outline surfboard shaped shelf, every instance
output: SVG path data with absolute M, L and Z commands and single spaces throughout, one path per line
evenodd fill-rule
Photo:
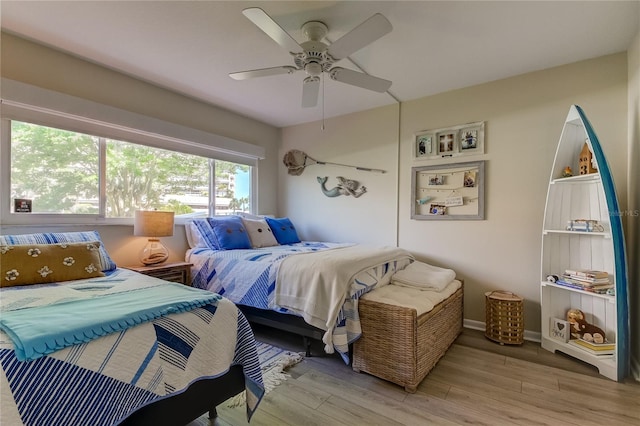
M 578 105 L 571 105 L 558 144 L 549 182 L 542 231 L 541 276 L 541 347 L 553 352 L 560 351 L 597 367 L 601 374 L 615 381 L 623 380 L 629 373 L 629 321 L 627 267 L 623 229 L 614 182 L 600 142 L 584 112 Z M 615 353 L 611 355 L 595 355 L 551 334 L 551 325 L 554 319 L 566 320 L 569 309 L 579 309 L 584 313 L 586 321 L 599 327 L 604 331 L 609 342 L 615 342 Z M 601 294 L 548 282 L 547 277 L 551 275 L 561 276 L 568 269 L 588 269 L 608 272 L 610 281 L 615 285 L 609 294 Z M 571 230 L 570 221 L 589 221 L 598 225 L 593 229 Z M 567 176 L 567 166 L 572 170 L 574 176 Z

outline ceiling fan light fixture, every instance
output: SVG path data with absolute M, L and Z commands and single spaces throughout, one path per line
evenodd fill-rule
M 321 64 L 317 62 L 313 61 L 311 61 L 306 64 L 304 68 L 305 72 L 309 75 L 314 76 L 318 76 L 323 72 L 323 68 Z

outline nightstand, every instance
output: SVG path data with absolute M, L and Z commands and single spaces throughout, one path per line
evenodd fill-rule
M 175 282 L 191 286 L 191 277 L 190 269 L 193 264 L 186 262 L 178 262 L 176 263 L 168 263 L 146 266 L 125 266 L 124 268 L 131 270 L 150 276 L 168 281 Z

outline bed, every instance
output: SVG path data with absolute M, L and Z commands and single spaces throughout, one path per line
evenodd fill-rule
M 214 417 L 216 405 L 244 390 L 248 420 L 258 407 L 264 391 L 254 337 L 246 318 L 231 301 L 217 294 L 162 280 L 116 267 L 101 243 L 99 234 L 94 231 L 0 236 L 0 278 L 3 282 L 0 297 L 0 424 L 50 425 L 99 424 L 108 425 L 185 424 L 207 412 Z M 64 267 L 29 267 L 44 258 L 51 265 L 59 254 L 63 250 Z M 83 266 L 83 272 L 70 272 L 72 265 Z M 30 261 L 16 260 L 26 255 L 31 257 Z
M 361 331 L 358 310 L 358 299 L 371 290 L 388 284 L 395 272 L 404 268 L 414 260 L 410 252 L 396 247 L 378 247 L 354 244 L 300 241 L 289 218 L 227 217 L 197 219 L 187 224 L 187 236 L 191 248 L 186 252 L 186 261 L 192 263 L 192 286 L 220 294 L 236 303 L 251 320 L 322 340 L 327 353 L 338 352 L 348 365 L 350 344 L 359 338 Z

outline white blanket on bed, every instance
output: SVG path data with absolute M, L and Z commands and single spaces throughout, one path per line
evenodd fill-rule
M 441 291 L 456 278 L 456 274 L 453 270 L 434 266 L 423 262 L 415 261 L 402 270 L 395 273 L 391 280 L 393 284 L 421 289 L 424 290 Z
M 275 303 L 279 306 L 295 312 L 303 317 L 307 323 L 327 331 L 323 337 L 326 353 L 332 353 L 331 332 L 334 327 L 338 312 L 348 294 L 348 290 L 355 275 L 366 269 L 395 260 L 413 259 L 412 255 L 406 250 L 394 247 L 376 247 L 361 245 L 310 253 L 304 253 L 286 258 L 280 266 L 276 287 Z

